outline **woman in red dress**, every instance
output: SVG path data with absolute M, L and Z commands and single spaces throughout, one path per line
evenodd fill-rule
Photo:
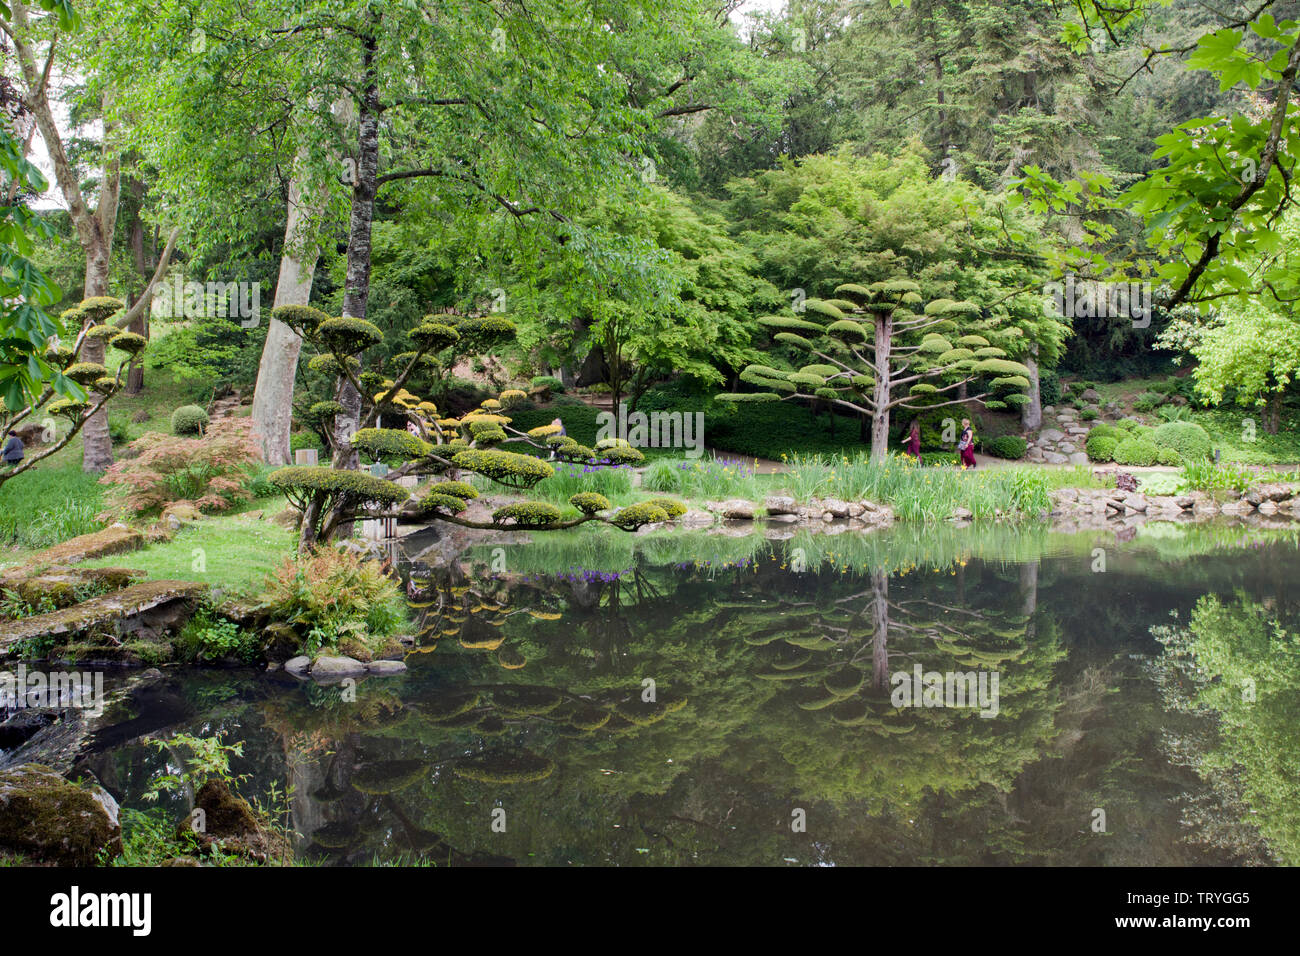
M 969 419 L 962 419 L 962 431 L 958 443 L 958 448 L 962 463 L 965 467 L 972 468 L 977 467 L 973 447 L 973 431 Z

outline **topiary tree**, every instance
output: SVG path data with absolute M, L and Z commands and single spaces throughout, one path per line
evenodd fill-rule
M 284 494 L 298 509 L 301 515 L 299 550 L 305 553 L 319 542 L 329 540 L 340 525 L 351 522 L 373 509 L 395 506 L 407 500 L 409 493 L 405 488 L 367 473 L 324 467 L 290 466 L 271 473 L 269 482 Z
M 923 411 L 964 402 L 976 402 L 997 411 L 1025 403 L 1030 371 L 1024 364 L 1008 359 L 1006 346 L 1023 333 L 1000 314 L 983 315 L 973 303 L 934 299 L 923 308 L 918 283 L 900 278 L 864 286 L 850 283 L 837 286 L 834 300 L 807 299 L 805 317 L 769 316 L 759 322 L 774 331 L 773 342 L 814 363 L 791 370 L 772 365 L 748 365 L 739 378 L 762 391 L 718 395 L 719 401 L 764 402 L 798 399 L 825 401 L 871 418 L 871 458 L 878 461 L 887 454 L 890 413 L 895 408 Z
M 36 455 L 27 455 L 18 467 L 0 473 L 1 486 L 67 446 L 93 416 L 121 391 L 127 362 L 113 372 L 99 362 L 82 361 L 83 347 L 89 342 L 101 342 L 125 352 L 132 360 L 139 357 L 148 344 L 144 337 L 104 322 L 124 308 L 122 300 L 106 297 L 90 297 L 62 313 L 56 322 L 47 318 L 23 332 L 33 339 L 21 344 L 29 353 L 20 366 L 0 369 L 0 387 L 4 392 L 4 404 L 0 411 L 0 441 L 11 430 L 39 437 L 48 447 Z M 79 330 L 71 347 L 59 343 L 59 335 Z M 66 419 L 71 427 L 60 436 L 56 419 Z M 19 351 L 11 344 L 0 346 L 0 350 Z M 36 355 L 37 342 L 42 352 Z
M 207 413 L 202 407 L 195 405 L 187 405 L 176 408 L 171 417 L 171 428 L 174 435 L 202 435 L 209 423 L 209 417 Z
M 527 490 L 555 473 L 546 460 L 497 447 L 513 443 L 553 453 L 566 461 L 623 466 L 644 460 L 641 452 L 622 440 L 601 441 L 597 449 L 586 448 L 549 425 L 523 432 L 511 426 L 510 407 L 528 396 L 520 389 L 506 389 L 460 417 L 439 417 L 438 405 L 408 390 L 416 372 L 449 369 L 459 355 L 481 351 L 514 335 L 512 323 L 494 316 L 464 318 L 450 315 L 432 315 L 409 334 L 415 349 L 400 356 L 404 366 L 394 379 L 362 369 L 358 355 L 383 339 L 378 329 L 362 319 L 332 318 L 311 307 L 293 306 L 275 310 L 274 316 L 326 351 L 308 361 L 309 369 L 336 377 L 335 398 L 313 402 L 304 417 L 333 449 L 333 468 L 285 468 L 270 477 L 303 512 L 300 548 L 328 539 L 375 506 L 388 507 L 408 501 L 408 492 L 394 483 L 401 477 L 471 471 L 512 490 Z M 605 520 L 627 530 L 685 512 L 682 505 L 628 511 L 619 522 L 597 515 L 609 509 L 609 501 L 581 497 L 571 503 L 581 516 L 568 521 L 552 504 L 518 501 L 495 511 L 490 522 L 473 522 L 458 516 L 478 493 L 470 485 L 453 480 L 434 483 L 419 502 L 419 512 L 427 517 L 475 528 L 554 529 L 572 527 L 590 520 Z M 360 427 L 342 439 L 337 423 L 348 418 L 346 387 L 361 397 Z M 352 466 L 362 459 L 391 466 L 386 476 L 360 475 Z M 381 417 L 402 421 L 404 428 L 380 427 Z

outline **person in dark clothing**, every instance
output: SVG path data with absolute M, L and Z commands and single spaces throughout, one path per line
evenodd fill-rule
M 4 467 L 12 469 L 17 467 L 23 460 L 25 449 L 23 442 L 15 431 L 10 430 L 5 444 L 0 454 Z

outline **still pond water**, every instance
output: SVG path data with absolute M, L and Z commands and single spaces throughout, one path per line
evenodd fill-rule
M 1163 527 L 1068 537 L 1040 530 L 974 529 L 807 536 L 786 540 L 592 532 L 471 552 L 453 570 L 403 562 L 420 645 L 403 677 L 361 681 L 354 693 L 254 672 L 198 671 L 168 675 L 108 712 L 83 761 L 126 806 L 140 808 L 147 783 L 166 770 L 163 756 L 140 737 L 180 732 L 244 741 L 244 794 L 290 785 L 298 855 L 337 866 L 419 858 L 445 864 L 587 865 L 1293 864 L 1300 861 L 1300 555 L 1294 534 L 1233 526 Z M 931 694 L 927 706 L 897 706 L 916 673 L 984 676 L 982 708 Z M 161 807 L 179 820 L 188 808 L 178 795 Z

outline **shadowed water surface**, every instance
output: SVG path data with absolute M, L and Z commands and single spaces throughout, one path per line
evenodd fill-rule
M 141 734 L 221 733 L 245 743 L 243 793 L 289 784 L 299 855 L 338 865 L 420 857 L 439 864 L 659 865 L 1172 864 L 1288 864 L 1300 861 L 1300 672 L 1294 583 L 1300 562 L 1293 534 L 1241 527 L 1157 525 L 1135 532 L 1069 536 L 1005 529 L 900 530 L 882 535 L 799 535 L 777 543 L 758 536 L 575 534 L 471 551 L 450 567 L 405 566 L 419 643 L 405 676 L 331 688 L 252 672 L 174 672 L 108 713 L 83 762 L 129 808 L 166 764 Z M 931 695 L 928 706 L 900 706 L 897 674 L 997 676 L 997 699 L 974 707 Z M 179 820 L 188 808 L 179 794 L 162 808 Z

